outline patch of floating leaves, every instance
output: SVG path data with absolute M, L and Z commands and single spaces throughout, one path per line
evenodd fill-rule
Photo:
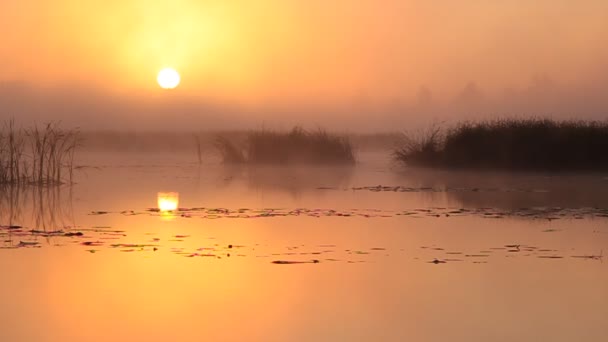
M 249 246 L 234 244 L 222 244 L 215 242 L 203 247 L 189 249 L 168 245 L 164 251 L 190 258 L 199 258 L 220 259 L 233 257 L 248 257 L 270 258 L 272 264 L 295 264 L 318 263 L 322 261 L 340 261 L 348 263 L 368 262 L 379 256 L 388 256 L 404 249 L 393 249 L 377 246 L 360 249 L 340 249 L 334 244 L 319 244 L 312 246 L 299 245 L 286 246 L 284 250 L 274 253 L 258 249 L 259 244 Z M 41 248 L 44 244 L 56 246 L 63 245 L 52 241 L 56 239 L 63 239 L 88 248 L 83 250 L 89 253 L 97 253 L 101 246 L 121 252 L 157 252 L 161 246 L 159 238 L 154 237 L 147 243 L 114 243 L 110 244 L 103 240 L 106 235 L 121 238 L 126 236 L 125 231 L 114 230 L 110 227 L 102 227 L 80 228 L 76 230 L 44 230 L 30 229 L 17 225 L 0 225 L 0 236 L 4 237 L 4 245 L 0 245 L 0 249 Z M 603 261 L 603 253 L 589 254 L 560 255 L 559 250 L 517 243 L 477 249 L 469 251 L 456 251 L 433 245 L 420 247 L 424 254 L 420 258 L 414 257 L 415 261 L 422 259 L 431 264 L 442 264 L 454 262 L 466 262 L 474 264 L 487 263 L 499 257 L 530 257 L 542 259 L 562 259 L 566 258 Z M 290 213 L 305 215 L 324 213 L 330 216 L 338 216 L 344 212 L 317 209 L 313 210 L 300 209 L 292 210 L 269 208 L 257 210 L 242 208 L 236 210 L 195 208 L 196 210 L 180 208 L 179 213 L 190 212 L 204 215 L 213 215 L 219 218 L 253 214 L 262 217 L 284 216 Z M 545 213 L 549 210 L 551 217 L 561 217 L 569 215 L 585 216 L 597 212 L 598 208 L 574 209 L 551 208 L 542 210 L 538 208 L 523 208 L 515 213 Z M 469 209 L 430 208 L 428 209 L 416 209 L 415 212 L 429 214 L 442 210 L 454 213 L 491 213 L 492 208 Z M 368 210 L 367 214 L 383 216 L 388 212 L 377 210 Z M 178 234 L 170 236 L 175 239 L 189 239 L 191 235 Z M 365 210 L 352 210 L 359 215 Z M 168 242 L 181 240 L 167 239 Z M 457 254 L 461 259 L 453 259 Z M 215 240 L 210 236 L 208 240 Z M 148 233 L 144 235 L 155 235 Z
M 97 241 L 85 241 L 80 243 L 82 244 L 80 245 L 87 246 L 103 246 L 104 244 L 103 242 Z
M 148 244 L 130 244 L 120 243 L 118 244 L 111 244 L 110 247 L 113 248 L 137 248 L 142 249 L 148 247 L 158 247 L 158 245 Z
M 596 260 L 603 261 L 603 250 L 597 255 L 579 255 L 571 256 L 572 258 L 576 258 L 588 260 Z
M 104 235 L 103 234 L 122 236 L 126 236 L 123 231 L 112 230 L 102 227 L 88 228 L 80 228 L 77 230 L 63 230 L 65 229 L 50 230 L 30 229 L 17 225 L 0 225 L 0 236 L 7 237 L 3 241 L 5 245 L 0 247 L 3 249 L 29 248 L 40 248 L 43 244 L 41 241 L 45 241 L 53 245 L 57 246 L 62 244 L 51 242 L 57 239 L 65 239 L 84 246 L 102 246 L 104 243 L 98 240 L 88 240 L 92 237 L 86 234 Z M 98 237 L 99 240 L 105 237 Z
M 307 261 L 296 261 L 278 260 L 273 261 L 270 263 L 284 265 L 303 264 L 316 264 L 320 262 L 319 260 L 315 259 Z
M 441 188 L 425 187 L 388 186 L 377 185 L 373 186 L 354 187 L 350 190 L 357 191 L 388 192 L 412 192 L 416 193 L 421 192 L 510 192 L 533 193 L 545 193 L 549 191 L 543 189 L 510 188 L 478 188 L 456 187 L 445 187 Z M 334 190 L 334 188 L 316 188 L 320 190 Z
M 156 208 L 149 208 L 142 212 L 127 211 L 115 212 L 125 215 L 139 215 L 143 214 L 189 218 L 218 219 L 244 219 L 286 217 L 352 217 L 375 218 L 400 217 L 422 218 L 427 217 L 444 218 L 464 216 L 473 216 L 488 219 L 517 218 L 530 219 L 544 219 L 549 221 L 563 219 L 608 218 L 608 208 L 587 207 L 581 208 L 546 207 L 530 207 L 511 210 L 503 210 L 496 208 L 450 208 L 440 207 L 420 208 L 404 210 L 354 209 L 342 210 L 314 208 L 315 209 L 303 208 L 290 209 L 280 208 L 265 208 L 261 209 L 243 208 L 236 209 L 220 208 L 192 207 L 194 208 L 180 208 L 174 211 L 162 212 Z M 101 211 L 94 211 L 90 215 L 108 214 L 111 212 Z M 558 230 L 546 230 L 546 232 L 555 232 Z
M 502 210 L 495 208 L 440 208 L 416 209 L 397 212 L 395 216 L 402 216 L 418 218 L 427 217 L 443 217 L 474 216 L 489 219 L 516 218 L 533 219 L 545 219 L 549 221 L 561 219 L 605 218 L 608 218 L 608 209 L 595 207 L 573 208 L 551 207 L 531 207 L 527 208 L 521 208 L 513 210 Z M 559 230 L 547 230 L 544 232 L 555 232 Z
M 223 218 L 242 219 L 264 218 L 277 217 L 297 216 L 320 217 L 363 217 L 367 218 L 374 217 L 393 217 L 388 211 L 373 209 L 356 209 L 344 210 L 295 208 L 297 209 L 271 208 L 258 209 L 242 208 L 237 209 L 196 207 L 194 208 L 180 208 L 174 211 L 161 213 L 157 208 L 150 208 L 145 211 L 155 215 L 170 215 L 187 218 L 197 217 L 207 219 L 219 219 Z

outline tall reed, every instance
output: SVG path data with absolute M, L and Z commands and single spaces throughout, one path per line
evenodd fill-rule
M 4 123 L 0 133 L 0 184 L 16 184 L 57 185 L 73 181 L 74 159 L 76 150 L 79 145 L 79 130 L 66 130 L 59 127 L 59 123 L 49 123 L 40 128 L 36 125 L 31 128 L 17 128 L 13 120 Z

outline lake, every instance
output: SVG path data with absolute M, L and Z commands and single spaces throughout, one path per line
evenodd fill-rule
M 608 251 L 608 174 L 561 174 L 404 170 L 393 166 L 387 153 L 361 152 L 355 167 L 230 167 L 208 157 L 200 165 L 192 154 L 146 154 L 98 152 L 78 155 L 75 186 L 49 189 L 3 189 L 0 198 L 0 269 L 4 270 L 0 288 L 0 341 L 467 341 L 608 341 L 608 262 L 603 257 Z

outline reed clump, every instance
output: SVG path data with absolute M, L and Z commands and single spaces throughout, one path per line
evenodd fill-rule
M 50 123 L 41 127 L 23 128 L 17 127 L 12 120 L 4 123 L 0 131 L 0 184 L 19 185 L 31 184 L 36 185 L 58 185 L 73 181 L 74 156 L 79 143 L 79 130 L 68 130 L 60 128 L 58 123 Z
M 404 136 L 403 141 L 393 152 L 394 159 L 401 163 L 412 166 L 455 168 L 485 168 L 508 169 L 549 170 L 608 170 L 608 122 L 592 121 L 558 121 L 547 119 L 532 118 L 530 119 L 502 119 L 474 122 L 463 122 L 447 129 L 435 128 L 417 137 L 409 135 Z
M 344 137 L 329 133 L 321 129 L 309 131 L 299 127 L 295 127 L 287 132 L 264 130 L 252 131 L 247 134 L 244 143 L 239 144 L 224 137 L 218 137 L 216 141 L 216 147 L 225 163 L 279 164 L 305 163 L 322 164 L 353 164 L 355 160 L 354 150 L 349 140 Z

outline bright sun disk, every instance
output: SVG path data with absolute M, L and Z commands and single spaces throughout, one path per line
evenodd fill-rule
M 170 68 L 164 68 L 159 72 L 157 77 L 157 81 L 161 88 L 166 89 L 173 89 L 179 85 L 180 81 L 180 76 L 178 72 L 174 69 Z

